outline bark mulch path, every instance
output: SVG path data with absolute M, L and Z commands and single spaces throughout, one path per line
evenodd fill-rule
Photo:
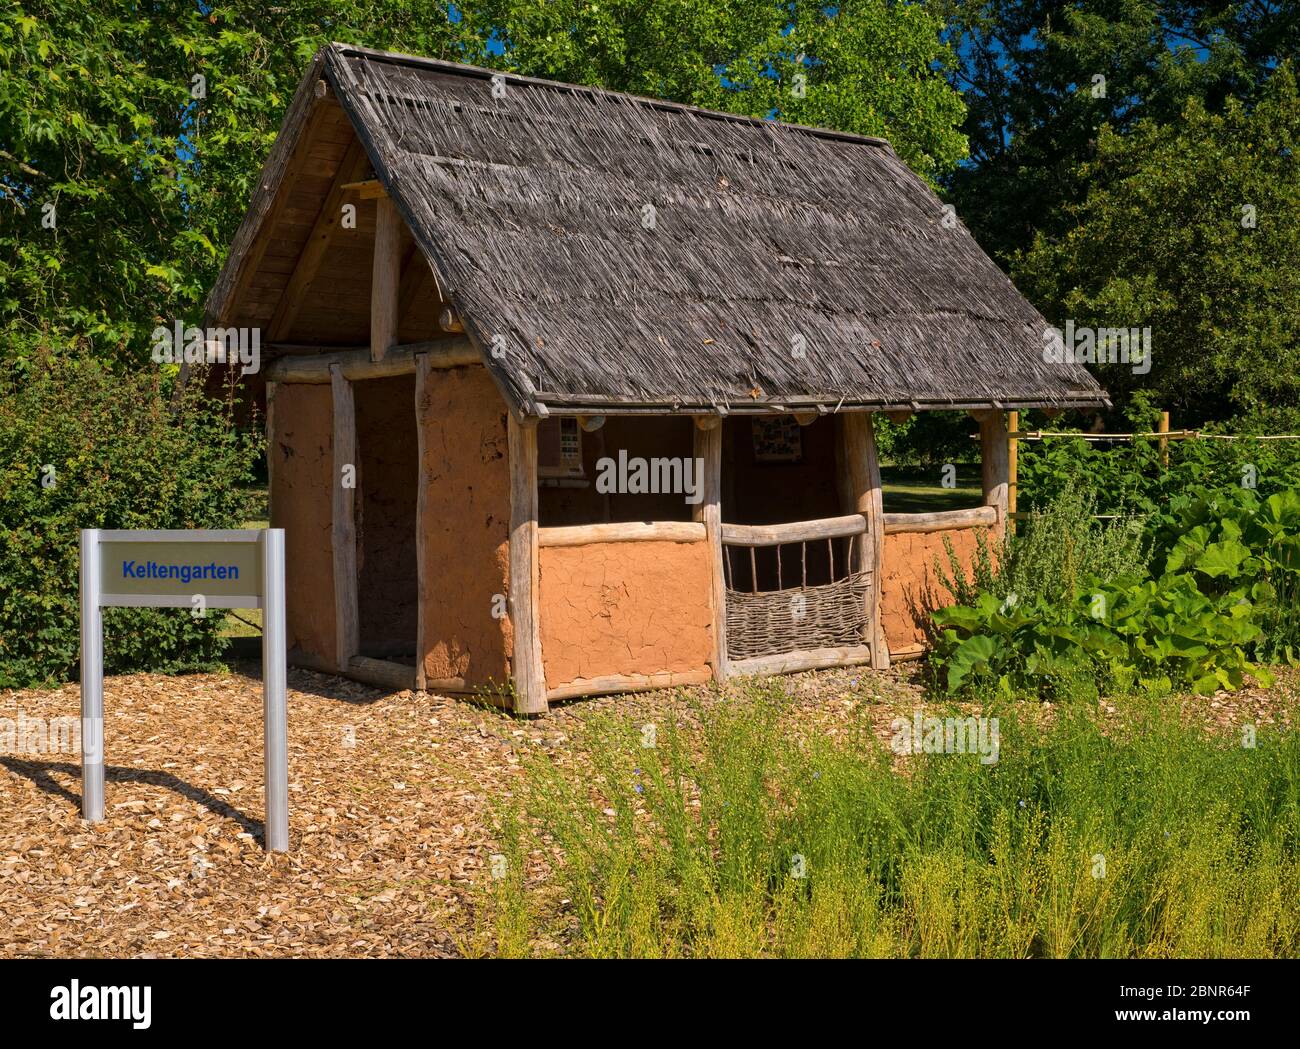
M 260 681 L 252 670 L 227 674 L 122 676 L 105 681 L 106 821 L 92 829 L 80 820 L 80 757 L 78 749 L 0 752 L 0 956 L 455 956 L 471 948 L 474 905 L 489 879 L 494 804 L 510 799 L 529 751 L 545 751 L 564 764 L 583 762 L 578 741 L 587 718 L 610 713 L 647 720 L 688 713 L 687 699 L 667 692 L 584 700 L 557 707 L 547 718 L 525 722 L 458 698 L 407 692 L 388 695 L 349 681 L 299 670 L 289 672 L 290 853 L 269 858 L 262 849 L 262 714 Z M 808 731 L 837 736 L 867 712 L 880 738 L 889 740 L 889 721 L 922 701 L 913 668 L 904 666 L 884 675 L 842 669 L 787 678 L 793 717 Z M 0 691 L 0 719 L 79 718 L 79 687 L 74 684 L 53 690 Z

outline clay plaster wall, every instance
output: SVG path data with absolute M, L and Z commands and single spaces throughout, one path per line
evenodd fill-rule
M 710 606 L 710 570 L 707 543 L 625 542 L 540 548 L 539 610 L 543 661 L 547 686 L 554 688 L 579 678 L 707 670 L 712 647 L 712 620 Z
M 946 567 L 948 563 L 944 542 L 946 536 L 951 542 L 955 553 L 962 563 L 968 566 L 973 562 L 977 549 L 977 534 L 988 529 L 962 528 L 926 533 L 895 533 L 884 536 L 882 589 L 881 594 L 882 624 L 890 650 L 913 647 L 924 642 L 929 612 L 950 602 L 952 594 L 936 580 L 934 568 L 936 559 Z
M 273 422 L 275 432 L 269 435 L 271 527 L 284 528 L 286 553 L 286 619 L 290 657 L 306 657 L 308 661 L 334 665 L 336 651 L 332 539 L 333 455 L 331 388 L 327 385 L 278 384 L 274 393 Z
M 430 681 L 462 677 L 468 687 L 507 681 L 512 635 L 508 618 L 493 616 L 501 595 L 508 594 L 510 489 L 505 406 L 485 369 L 476 366 L 431 372 L 423 392 L 418 416 L 425 444 L 418 479 L 425 501 L 420 527 L 423 537 L 422 591 L 423 627 L 421 649 L 424 672 Z

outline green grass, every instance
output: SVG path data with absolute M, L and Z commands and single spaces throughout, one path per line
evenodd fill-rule
M 957 487 L 950 489 L 942 487 L 939 470 L 923 471 L 904 467 L 886 466 L 881 467 L 883 507 L 886 512 L 910 513 L 915 512 L 937 512 L 978 506 L 983 503 L 983 492 L 979 465 L 958 464 L 955 480 Z
M 486 890 L 482 951 L 499 954 L 552 953 L 597 957 L 728 956 L 1049 957 L 1296 956 L 1300 946 L 1300 745 L 1294 733 L 1261 730 L 1256 748 L 1184 725 L 1164 706 L 1133 701 L 1123 725 L 1101 726 L 1089 708 L 1056 709 L 1051 727 L 1036 727 L 1037 707 L 1000 711 L 1001 759 L 991 766 L 965 755 L 915 755 L 899 760 L 862 725 L 836 743 L 820 732 L 797 732 L 780 682 L 745 685 L 746 695 L 699 710 L 699 727 L 678 729 L 664 717 L 655 750 L 641 747 L 641 725 L 613 718 L 592 722 L 584 742 L 593 767 L 557 766 L 548 755 L 530 761 L 523 789 L 500 818 L 508 875 Z M 542 886 L 522 878 L 527 859 L 544 854 L 554 869 Z

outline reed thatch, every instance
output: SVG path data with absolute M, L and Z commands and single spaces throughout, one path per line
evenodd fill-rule
M 883 140 L 748 119 L 604 91 L 500 74 L 444 62 L 332 44 L 323 55 L 322 73 L 353 122 L 381 180 L 444 285 L 507 397 L 520 411 L 747 410 L 817 406 L 914 408 L 1100 404 L 1106 396 L 1083 366 L 1043 362 L 1044 321 L 959 223 L 946 222 L 943 204 Z

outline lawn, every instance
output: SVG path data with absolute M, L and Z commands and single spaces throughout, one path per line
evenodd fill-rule
M 939 471 L 893 466 L 881 466 L 883 506 L 885 512 L 911 513 L 916 512 L 939 512 L 983 505 L 983 495 L 980 465 L 960 464 L 956 470 L 954 489 L 942 487 Z

